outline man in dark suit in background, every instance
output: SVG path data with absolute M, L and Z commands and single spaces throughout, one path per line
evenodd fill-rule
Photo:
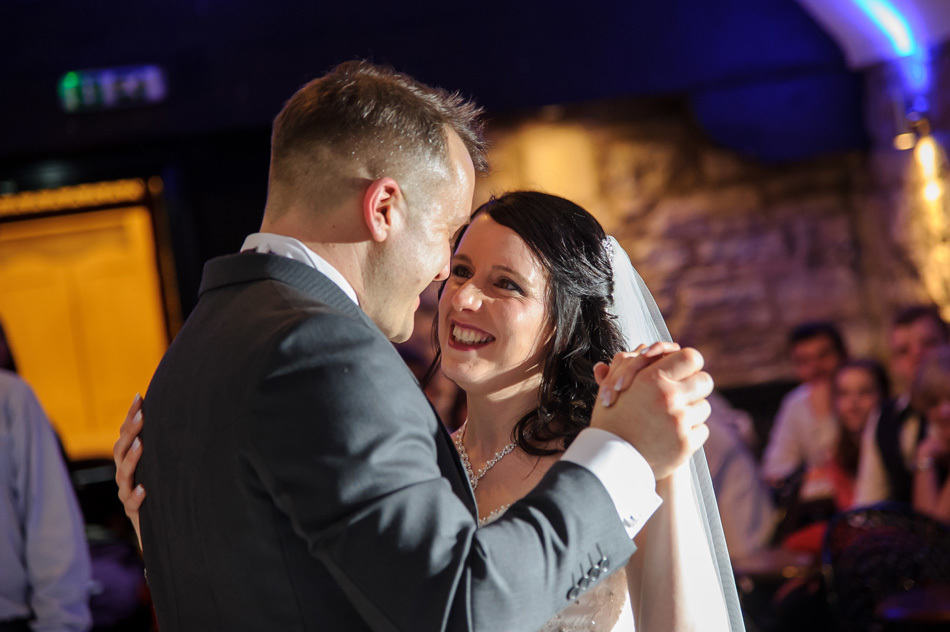
M 450 240 L 470 215 L 476 171 L 485 168 L 476 107 L 458 98 L 366 62 L 347 62 L 296 92 L 274 122 L 268 196 L 261 231 L 247 238 L 241 253 L 207 263 L 198 304 L 167 352 L 150 385 L 145 404 L 144 453 L 138 473 L 149 498 L 142 510 L 142 542 L 161 630 L 534 630 L 607 573 L 622 566 L 635 549 L 631 539 L 656 507 L 655 481 L 687 458 L 706 437 L 702 419 L 683 420 L 690 393 L 684 382 L 637 379 L 614 407 L 597 406 L 591 429 L 585 430 L 534 491 L 494 524 L 478 530 L 474 499 L 447 434 L 390 342 L 407 339 L 420 293 L 431 281 L 447 278 Z M 683 376 L 699 373 L 702 361 L 695 352 L 678 352 L 667 358 Z
M 906 503 L 911 503 L 917 447 L 927 435 L 927 422 L 922 411 L 915 411 L 911 405 L 911 388 L 923 359 L 929 351 L 950 341 L 950 328 L 943 319 L 938 308 L 932 305 L 915 305 L 900 310 L 895 317 L 889 333 L 890 359 L 890 371 L 897 395 L 892 405 L 886 407 L 882 415 L 870 423 L 863 436 L 861 454 L 855 492 L 855 505 L 866 505 L 888 500 Z

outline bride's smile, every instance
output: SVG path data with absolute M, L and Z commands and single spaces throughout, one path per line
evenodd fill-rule
M 451 336 L 449 340 L 449 346 L 461 350 L 474 349 L 482 347 L 494 341 L 494 336 L 480 329 L 467 324 L 462 323 L 452 318 L 449 323 L 451 330 Z
M 550 328 L 546 305 L 547 281 L 543 266 L 521 237 L 511 229 L 498 223 L 486 213 L 477 216 L 465 232 L 451 261 L 450 274 L 442 293 L 439 305 L 439 340 L 442 351 L 442 369 L 445 375 L 467 390 L 476 385 L 485 385 L 502 377 L 508 383 L 494 385 L 505 387 L 539 375 Z

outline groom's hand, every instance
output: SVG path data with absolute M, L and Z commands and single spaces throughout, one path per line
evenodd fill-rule
M 711 412 L 706 398 L 713 390 L 712 376 L 703 371 L 703 358 L 696 349 L 660 348 L 655 345 L 642 352 L 617 354 L 605 376 L 603 368 L 596 369 L 601 387 L 591 420 L 591 426 L 610 431 L 631 443 L 646 459 L 658 480 L 665 478 L 702 446 L 709 434 L 705 422 Z

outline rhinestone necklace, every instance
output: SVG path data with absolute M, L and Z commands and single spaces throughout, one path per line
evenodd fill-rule
M 479 481 L 500 461 L 517 447 L 517 443 L 511 442 L 495 453 L 493 457 L 482 466 L 477 473 L 473 469 L 470 460 L 464 445 L 464 437 L 467 426 L 468 420 L 466 419 L 456 436 L 454 442 L 467 475 L 473 491 L 477 488 Z

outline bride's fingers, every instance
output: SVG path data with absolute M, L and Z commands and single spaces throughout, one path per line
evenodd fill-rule
M 679 344 L 674 342 L 655 342 L 639 353 L 646 357 L 656 357 L 677 351 L 681 348 Z
M 134 477 L 134 473 L 142 454 L 142 442 L 137 436 L 133 441 L 128 451 L 116 471 L 116 480 L 120 500 L 125 504 L 128 498 L 133 495 Z
M 641 343 L 634 352 L 621 354 L 620 362 L 615 361 L 611 366 L 612 371 L 616 363 L 616 372 L 606 378 L 607 383 L 613 383 L 615 392 L 621 392 L 629 388 L 639 371 L 660 358 L 679 350 L 681 346 L 673 342 L 657 342 L 648 346 Z M 626 361 L 636 359 L 641 361 L 632 364 Z
M 601 381 L 599 397 L 602 404 L 606 407 L 611 406 L 617 399 L 621 391 L 625 390 L 638 372 L 653 362 L 652 359 L 630 353 L 621 353 L 616 355 L 610 366 L 608 375 Z
M 133 489 L 131 493 L 123 503 L 125 513 L 129 519 L 133 520 L 137 525 L 138 514 L 146 495 L 145 488 L 140 485 Z
M 113 450 L 114 462 L 117 468 L 120 464 L 135 437 L 141 431 L 142 411 L 141 413 L 142 401 L 140 394 L 136 394 L 128 411 L 125 419 L 120 427 L 120 432 L 119 437 L 114 445 Z

